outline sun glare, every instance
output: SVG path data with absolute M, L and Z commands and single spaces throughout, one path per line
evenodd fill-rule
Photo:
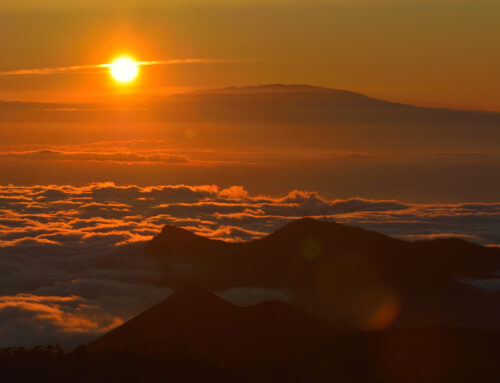
M 133 80 L 137 76 L 138 72 L 138 64 L 133 60 L 126 57 L 122 57 L 115 60 L 110 66 L 110 72 L 112 77 L 116 80 L 120 82 L 129 82 Z

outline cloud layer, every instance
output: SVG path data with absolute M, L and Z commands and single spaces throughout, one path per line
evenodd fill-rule
M 148 306 L 166 297 L 172 290 L 155 286 L 154 280 L 159 277 L 155 261 L 140 256 L 143 243 L 159 232 L 166 223 L 186 228 L 206 237 L 229 241 L 243 241 L 259 238 L 292 220 L 306 216 L 310 216 L 363 227 L 401 238 L 412 240 L 441 237 L 459 237 L 488 246 L 498 246 L 500 242 L 500 203 L 422 204 L 413 204 L 392 200 L 373 200 L 358 198 L 328 200 L 313 192 L 295 190 L 282 197 L 252 195 L 240 186 L 222 188 L 215 185 L 188 186 L 184 185 L 164 185 L 144 187 L 134 185 L 118 186 L 112 183 L 97 183 L 79 187 L 66 185 L 0 186 L 0 345 L 45 343 L 57 341 L 69 346 L 88 340 L 129 318 Z M 240 285 L 219 294 L 236 302 L 253 302 L 269 298 L 286 300 L 286 293 L 261 289 L 249 290 Z

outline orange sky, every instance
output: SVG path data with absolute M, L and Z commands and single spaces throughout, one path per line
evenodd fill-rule
M 500 12 L 500 2 L 486 0 L 424 1 L 400 0 L 262 1 L 201 0 L 186 2 L 175 1 L 163 6 L 157 0 L 109 2 L 102 6 L 96 1 L 78 1 L 63 5 L 56 1 L 4 1 L 0 7 L 0 71 L 33 68 L 107 63 L 120 53 L 130 53 L 140 60 L 153 60 L 198 58 L 259 60 L 239 63 L 200 64 L 147 67 L 133 85 L 125 89 L 116 85 L 106 73 L 71 73 L 43 76 L 5 76 L 0 78 L 0 100 L 67 100 L 84 101 L 113 97 L 120 93 L 134 94 L 140 98 L 194 89 L 269 83 L 302 83 L 354 90 L 376 97 L 426 106 L 500 110 L 500 51 L 495 49 L 500 33 L 497 16 Z

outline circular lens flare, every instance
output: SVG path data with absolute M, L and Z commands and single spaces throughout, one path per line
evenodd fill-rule
M 126 57 L 122 57 L 115 60 L 110 66 L 110 72 L 112 77 L 116 80 L 120 82 L 129 82 L 133 80 L 137 76 L 138 72 L 138 64 L 133 60 Z

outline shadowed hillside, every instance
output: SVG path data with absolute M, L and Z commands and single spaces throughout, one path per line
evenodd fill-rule
M 17 348 L 0 349 L 0 364 L 3 378 L 19 381 L 61 382 L 65 381 L 88 382 L 105 382 L 114 381 L 137 382 L 164 380 L 176 382 L 367 382 L 451 383 L 479 381 L 492 382 L 500 378 L 498 343 L 500 339 L 499 331 L 436 327 L 420 327 L 393 329 L 376 332 L 333 331 L 334 326 L 286 303 L 268 302 L 246 307 L 236 307 L 201 289 L 188 288 L 176 292 L 165 300 L 88 345 L 66 354 L 57 346 L 39 347 L 29 350 Z
M 147 255 L 163 261 L 165 277 L 157 283 L 176 288 L 194 284 L 213 290 L 220 290 L 239 286 L 276 289 L 289 292 L 294 303 L 340 324 L 366 328 L 382 326 L 395 320 L 402 324 L 440 324 L 497 326 L 495 318 L 499 318 L 499 292 L 481 290 L 463 281 L 492 278 L 500 268 L 500 250 L 478 246 L 458 239 L 443 239 L 419 242 L 403 241 L 359 228 L 308 219 L 303 219 L 291 223 L 264 238 L 250 242 L 230 243 L 203 238 L 180 228 L 168 226 L 146 246 Z
M 246 365 L 250 360 L 263 362 L 270 359 L 276 364 L 283 362 L 289 363 L 309 350 L 314 350 L 334 333 L 331 325 L 289 304 L 281 302 L 266 302 L 251 306 L 235 306 L 202 289 L 192 287 L 181 290 L 90 344 L 88 348 L 93 353 L 110 353 L 120 351 L 127 351 L 145 356 L 150 355 L 173 354 L 179 350 L 218 365 Z

